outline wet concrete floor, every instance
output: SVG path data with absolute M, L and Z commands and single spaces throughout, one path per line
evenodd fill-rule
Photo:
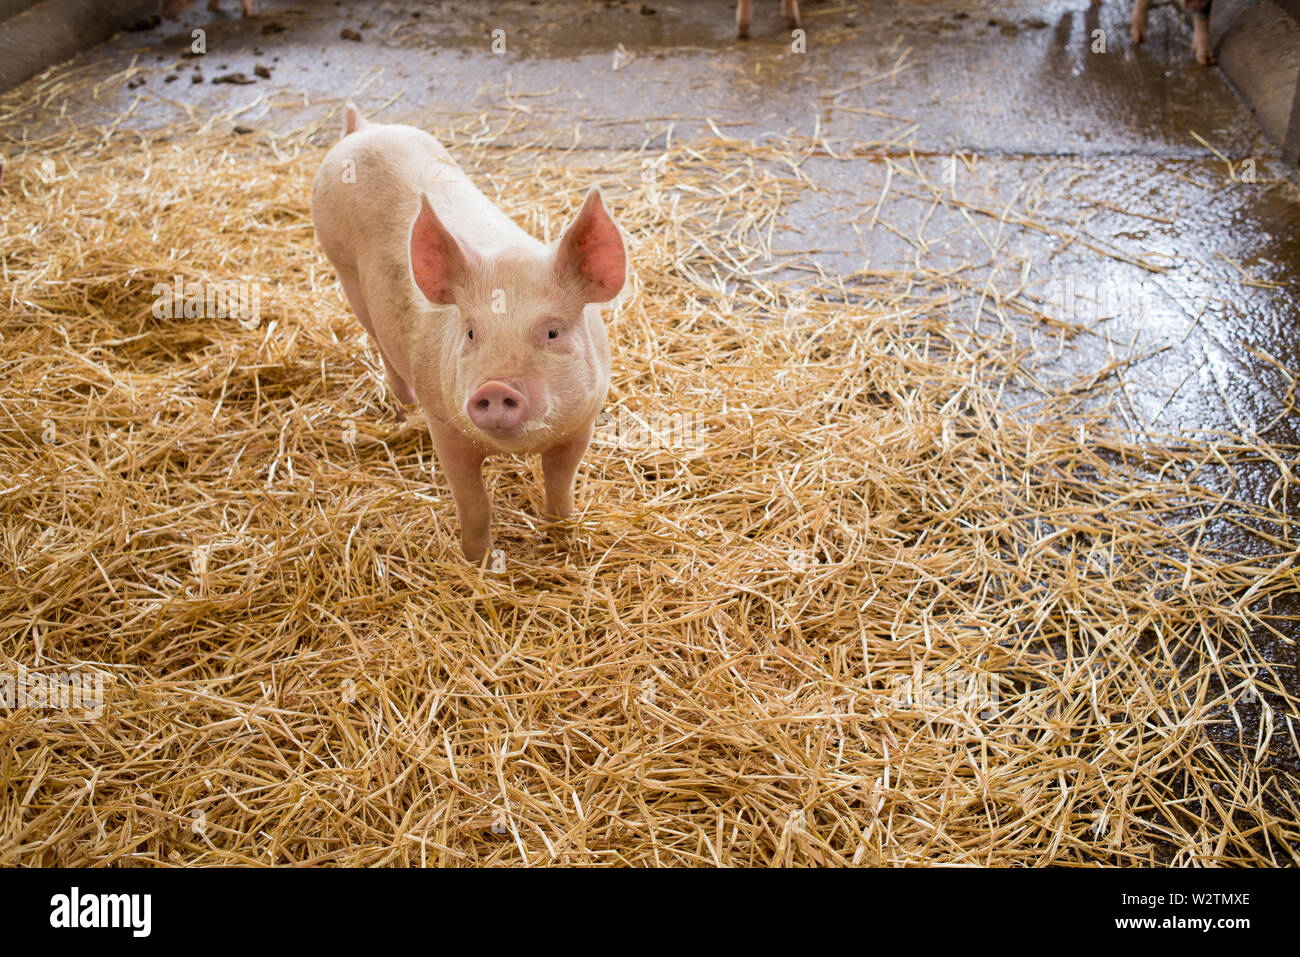
M 504 124 L 503 103 L 521 103 L 564 135 L 555 142 L 589 152 L 647 150 L 716 133 L 755 141 L 813 135 L 823 144 L 800 168 L 819 189 L 803 193 L 772 245 L 826 271 L 981 269 L 1003 288 L 1025 280 L 1041 292 L 1045 312 L 1090 328 L 1064 345 L 1051 326 L 1024 329 L 1044 377 L 1071 382 L 1125 356 L 1125 407 L 1135 428 L 1255 431 L 1276 445 L 1300 445 L 1300 421 L 1284 412 L 1290 372 L 1300 368 L 1300 323 L 1294 297 L 1300 268 L 1300 191 L 1224 75 L 1193 60 L 1188 27 L 1170 3 L 1153 8 L 1147 44 L 1135 50 L 1127 37 L 1128 2 L 1113 0 L 1094 10 L 1087 0 L 951 0 L 936 2 L 804 0 L 807 51 L 794 51 L 774 0 L 758 0 L 751 40 L 737 43 L 730 0 L 555 0 L 343 2 L 260 0 L 258 17 L 243 20 L 233 0 L 213 14 L 198 2 L 177 21 L 127 33 L 79 58 L 77 66 L 107 78 L 133 62 L 147 69 L 135 79 L 65 105 L 61 121 L 111 123 L 125 112 L 124 128 L 146 128 L 243 107 L 231 122 L 256 131 L 288 131 L 319 121 L 321 143 L 335 138 L 338 106 L 350 96 L 368 113 L 437 130 L 441 116 L 480 108 Z M 934 208 L 933 195 L 890 181 L 890 163 L 913 163 L 976 210 L 1032 209 L 1033 227 L 983 216 L 983 239 L 958 207 Z M 1264 468 L 1223 478 L 1225 491 L 1252 501 L 1266 501 L 1278 474 Z M 1296 691 L 1294 642 L 1264 641 L 1265 650 Z M 49 112 L 0 124 L 0 134 L 55 122 Z M 206 30 L 207 56 L 186 57 L 193 28 Z M 230 73 L 244 73 L 247 85 L 211 82 Z M 1280 492 L 1294 514 L 1297 491 Z
M 736 42 L 727 0 L 649 4 L 619 0 L 523 2 L 260 2 L 258 17 L 244 20 L 231 0 L 213 14 L 197 3 L 177 21 L 122 35 L 79 59 L 90 71 L 109 76 L 133 61 L 148 69 L 133 83 L 69 105 L 62 121 L 112 123 L 143 128 L 246 106 L 233 121 L 250 128 L 287 131 L 329 115 L 350 94 L 367 111 L 435 129 L 446 114 L 522 102 L 560 131 L 577 126 L 582 151 L 623 151 L 712 135 L 709 120 L 727 136 L 756 140 L 815 133 L 836 158 L 820 151 L 800 167 L 819 188 L 795 203 L 775 244 L 829 270 L 961 267 L 990 259 L 990 251 L 953 209 L 928 213 L 934 197 L 894 185 L 881 202 L 889 159 L 911 161 L 980 209 L 1032 200 L 1038 228 L 1002 229 L 997 260 L 1029 263 L 1048 310 L 1077 321 L 1107 320 L 1103 334 L 1085 338 L 1062 359 L 1063 376 L 1090 369 L 1089 343 L 1143 354 L 1178 344 L 1130 368 L 1134 416 L 1159 425 L 1262 429 L 1276 420 L 1288 382 L 1278 367 L 1300 368 L 1294 281 L 1300 261 L 1300 192 L 1222 73 L 1194 64 L 1188 30 L 1171 5 L 1155 7 L 1148 44 L 1134 50 L 1126 34 L 1128 3 L 1113 2 L 1095 10 L 1084 0 L 953 0 L 935 3 L 804 1 L 808 52 L 793 53 L 775 2 L 759 4 L 752 41 Z M 1294 444 L 1300 436 L 1294 417 L 1284 416 L 1266 437 Z M 202 59 L 185 56 L 194 27 L 205 30 L 209 53 Z M 252 81 L 246 85 L 211 82 L 234 72 Z M 491 52 L 495 30 L 504 31 L 504 55 Z M 894 229 L 863 229 L 871 216 Z M 331 121 L 320 132 L 325 143 L 336 134 Z

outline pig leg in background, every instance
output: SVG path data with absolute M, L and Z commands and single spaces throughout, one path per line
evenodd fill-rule
M 736 14 L 737 38 L 748 38 L 752 17 L 752 0 L 738 0 Z M 798 0 L 782 0 L 782 12 L 787 29 L 794 29 L 802 26 L 798 7 Z
M 416 397 L 410 386 L 393 368 L 389 362 L 374 332 L 358 279 L 352 271 L 341 268 L 337 269 L 347 300 L 374 342 L 384 364 L 389 384 L 400 403 L 406 406 L 416 405 Z M 399 416 L 405 419 L 405 411 L 399 408 Z
M 248 17 L 254 16 L 254 4 L 255 0 L 240 0 L 240 4 L 243 16 Z M 209 11 L 215 11 L 219 9 L 220 5 L 220 0 L 209 0 L 207 7 Z
M 163 0 L 161 9 L 162 15 L 170 19 L 176 19 L 180 13 L 190 6 L 193 0 Z M 244 17 L 251 17 L 255 15 L 255 0 L 240 0 L 240 4 Z M 206 8 L 210 11 L 217 11 L 220 7 L 220 0 L 209 0 Z
M 564 444 L 555 446 L 542 454 L 542 463 L 546 495 L 544 514 L 548 517 L 556 519 L 568 518 L 574 512 L 574 483 L 579 465 L 590 443 L 594 428 L 594 421 L 576 433 Z
M 752 16 L 752 0 L 738 0 L 736 15 L 736 21 L 737 37 L 743 39 L 749 37 L 749 32 Z
M 1185 5 L 1193 17 L 1194 37 L 1194 51 L 1199 64 L 1205 66 L 1213 64 L 1214 60 L 1211 48 L 1211 41 L 1209 27 L 1209 16 L 1211 0 L 1185 0 Z
M 1131 38 L 1133 43 L 1140 44 L 1145 41 L 1150 0 L 1136 0 L 1131 17 Z
M 1184 0 L 1183 5 L 1192 14 L 1194 31 L 1194 49 L 1197 62 L 1202 65 L 1211 65 L 1214 61 L 1212 53 L 1209 26 L 1209 13 L 1212 0 Z M 1140 44 L 1145 41 L 1148 15 L 1151 0 L 1135 0 L 1131 23 L 1131 36 L 1134 43 Z
M 482 464 L 486 457 L 485 453 L 454 427 L 430 421 L 429 426 L 439 464 L 449 484 L 458 513 L 463 551 L 469 561 L 479 564 L 490 549 L 492 541 L 490 525 L 491 505 L 483 480 Z M 427 404 L 425 408 L 436 408 Z

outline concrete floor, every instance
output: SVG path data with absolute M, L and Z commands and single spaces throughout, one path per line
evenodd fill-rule
M 97 100 L 69 104 L 63 120 L 146 127 L 243 107 L 229 122 L 258 131 L 287 131 L 321 121 L 321 143 L 335 138 L 334 112 L 349 95 L 368 113 L 438 129 L 440 117 L 468 109 L 487 110 L 495 127 L 507 117 L 506 100 L 525 104 L 569 146 L 577 123 L 582 150 L 662 149 L 666 141 L 713 135 L 709 121 L 736 138 L 818 133 L 828 150 L 801 167 L 819 188 L 796 202 L 773 245 L 831 271 L 975 269 L 1005 289 L 1020 279 L 1003 271 L 1008 261 L 1042 292 L 1048 314 L 1090 325 L 1090 332 L 1064 345 L 1049 326 L 1027 324 L 1022 336 L 1038 352 L 1041 375 L 1072 381 L 1124 356 L 1139 357 L 1123 372 L 1127 413 L 1135 427 L 1257 430 L 1273 443 L 1300 445 L 1300 421 L 1279 414 L 1290 382 L 1282 369 L 1300 370 L 1300 324 L 1295 305 L 1295 280 L 1300 271 L 1300 191 L 1221 72 L 1194 64 L 1189 29 L 1170 2 L 1154 7 L 1147 45 L 1133 50 L 1127 36 L 1128 1 L 1112 0 L 1096 11 L 1084 0 L 942 0 L 935 2 L 804 0 L 808 52 L 792 53 L 775 0 L 759 0 L 750 42 L 736 42 L 730 0 L 602 0 L 330 2 L 259 0 L 259 16 L 242 20 L 234 0 L 212 14 L 197 2 L 179 21 L 121 35 L 78 61 L 105 78 L 134 62 L 146 72 L 103 90 Z M 888 161 L 912 162 L 938 181 L 961 153 L 952 189 L 980 209 L 1031 206 L 1041 229 L 980 220 L 999 254 L 995 258 L 956 208 L 931 209 L 931 198 L 894 184 L 882 203 Z M 1246 499 L 1264 500 L 1277 474 L 1263 469 L 1223 477 L 1224 488 Z M 1294 673 L 1296 645 L 1269 641 L 1268 655 Z M 185 56 L 195 27 L 207 31 L 207 57 Z M 1254 182 L 1229 179 L 1226 159 L 1254 174 Z M 492 54 L 492 30 L 505 30 L 505 54 Z M 254 82 L 242 85 L 211 82 L 236 71 Z M 873 213 L 895 230 L 865 228 Z M 24 120 L 11 120 L 0 133 L 17 136 Z M 952 317 L 971 322 L 975 303 Z M 1296 491 L 1282 491 L 1294 513 Z M 1093 52 L 1099 30 L 1106 52 Z
M 1079 241 L 1032 229 L 1004 229 L 998 258 L 1022 254 L 1054 315 L 1086 321 L 1115 317 L 1073 345 L 1060 370 L 1072 376 L 1118 347 L 1137 355 L 1178 345 L 1130 368 L 1134 416 L 1160 426 L 1263 427 L 1276 417 L 1287 380 L 1257 349 L 1289 368 L 1300 367 L 1293 281 L 1300 261 L 1300 194 L 1246 109 L 1218 70 L 1195 66 L 1187 28 L 1170 3 L 1154 8 L 1149 41 L 1135 51 L 1126 36 L 1128 3 L 1112 2 L 1095 11 L 1085 0 L 950 0 L 943 2 L 804 0 L 809 52 L 791 53 L 775 2 L 758 4 L 752 41 L 737 43 L 728 0 L 646 4 L 627 0 L 543 0 L 293 3 L 259 0 L 258 17 L 244 21 L 231 0 L 213 14 L 198 2 L 177 21 L 120 36 L 79 60 L 106 77 L 134 62 L 146 70 L 89 102 L 72 103 L 62 120 L 148 126 L 245 107 L 232 122 L 254 129 L 287 131 L 323 119 L 351 94 L 366 111 L 438 129 L 440 116 L 469 109 L 497 110 L 509 96 L 567 135 L 577 122 L 584 151 L 649 149 L 710 134 L 709 119 L 730 136 L 756 139 L 817 131 L 835 155 L 858 154 L 852 162 L 816 154 L 802 168 L 820 188 L 792 207 L 780 246 L 830 270 L 983 267 L 990 255 L 955 211 L 940 209 L 923 225 L 931 199 L 894 186 L 876 214 L 896 231 L 864 229 L 885 184 L 885 158 L 915 155 L 936 181 L 963 155 L 953 189 L 984 209 L 1033 199 L 1036 219 Z M 1230 182 L 1217 152 L 1238 164 L 1253 162 L 1256 183 Z M 185 56 L 194 27 L 207 31 L 207 57 Z M 1284 418 L 1267 436 L 1296 443 L 1300 423 Z M 505 30 L 506 54 L 493 56 L 491 32 Z M 233 72 L 254 81 L 246 85 L 211 82 Z M 1103 30 L 1108 52 L 1092 53 L 1096 30 Z M 336 135 L 328 120 L 322 142 Z M 340 37 L 350 27 L 361 42 Z

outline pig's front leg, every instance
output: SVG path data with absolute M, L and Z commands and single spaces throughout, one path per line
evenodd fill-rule
M 461 537 L 464 554 L 469 561 L 478 564 L 491 548 L 491 504 L 482 478 L 482 464 L 486 456 L 484 452 L 455 430 L 430 422 L 430 429 L 440 466 L 447 479 L 455 501 L 461 529 Z
M 574 510 L 574 484 L 578 467 L 591 441 L 594 424 L 594 420 L 573 434 L 562 444 L 553 447 L 542 454 L 542 463 L 546 494 L 544 513 L 549 518 L 562 519 L 571 516 Z

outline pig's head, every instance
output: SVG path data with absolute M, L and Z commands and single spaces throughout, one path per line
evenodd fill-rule
M 503 452 L 521 452 L 547 447 L 595 418 L 608 386 L 608 344 L 596 304 L 614 300 L 625 283 L 626 256 L 621 233 L 604 207 L 599 190 L 594 188 L 558 242 L 549 247 L 511 248 L 487 253 L 473 248 L 446 228 L 424 196 L 410 236 L 412 274 L 421 292 L 434 304 L 457 307 L 459 318 L 448 325 L 440 359 L 441 389 L 448 419 L 478 444 Z

